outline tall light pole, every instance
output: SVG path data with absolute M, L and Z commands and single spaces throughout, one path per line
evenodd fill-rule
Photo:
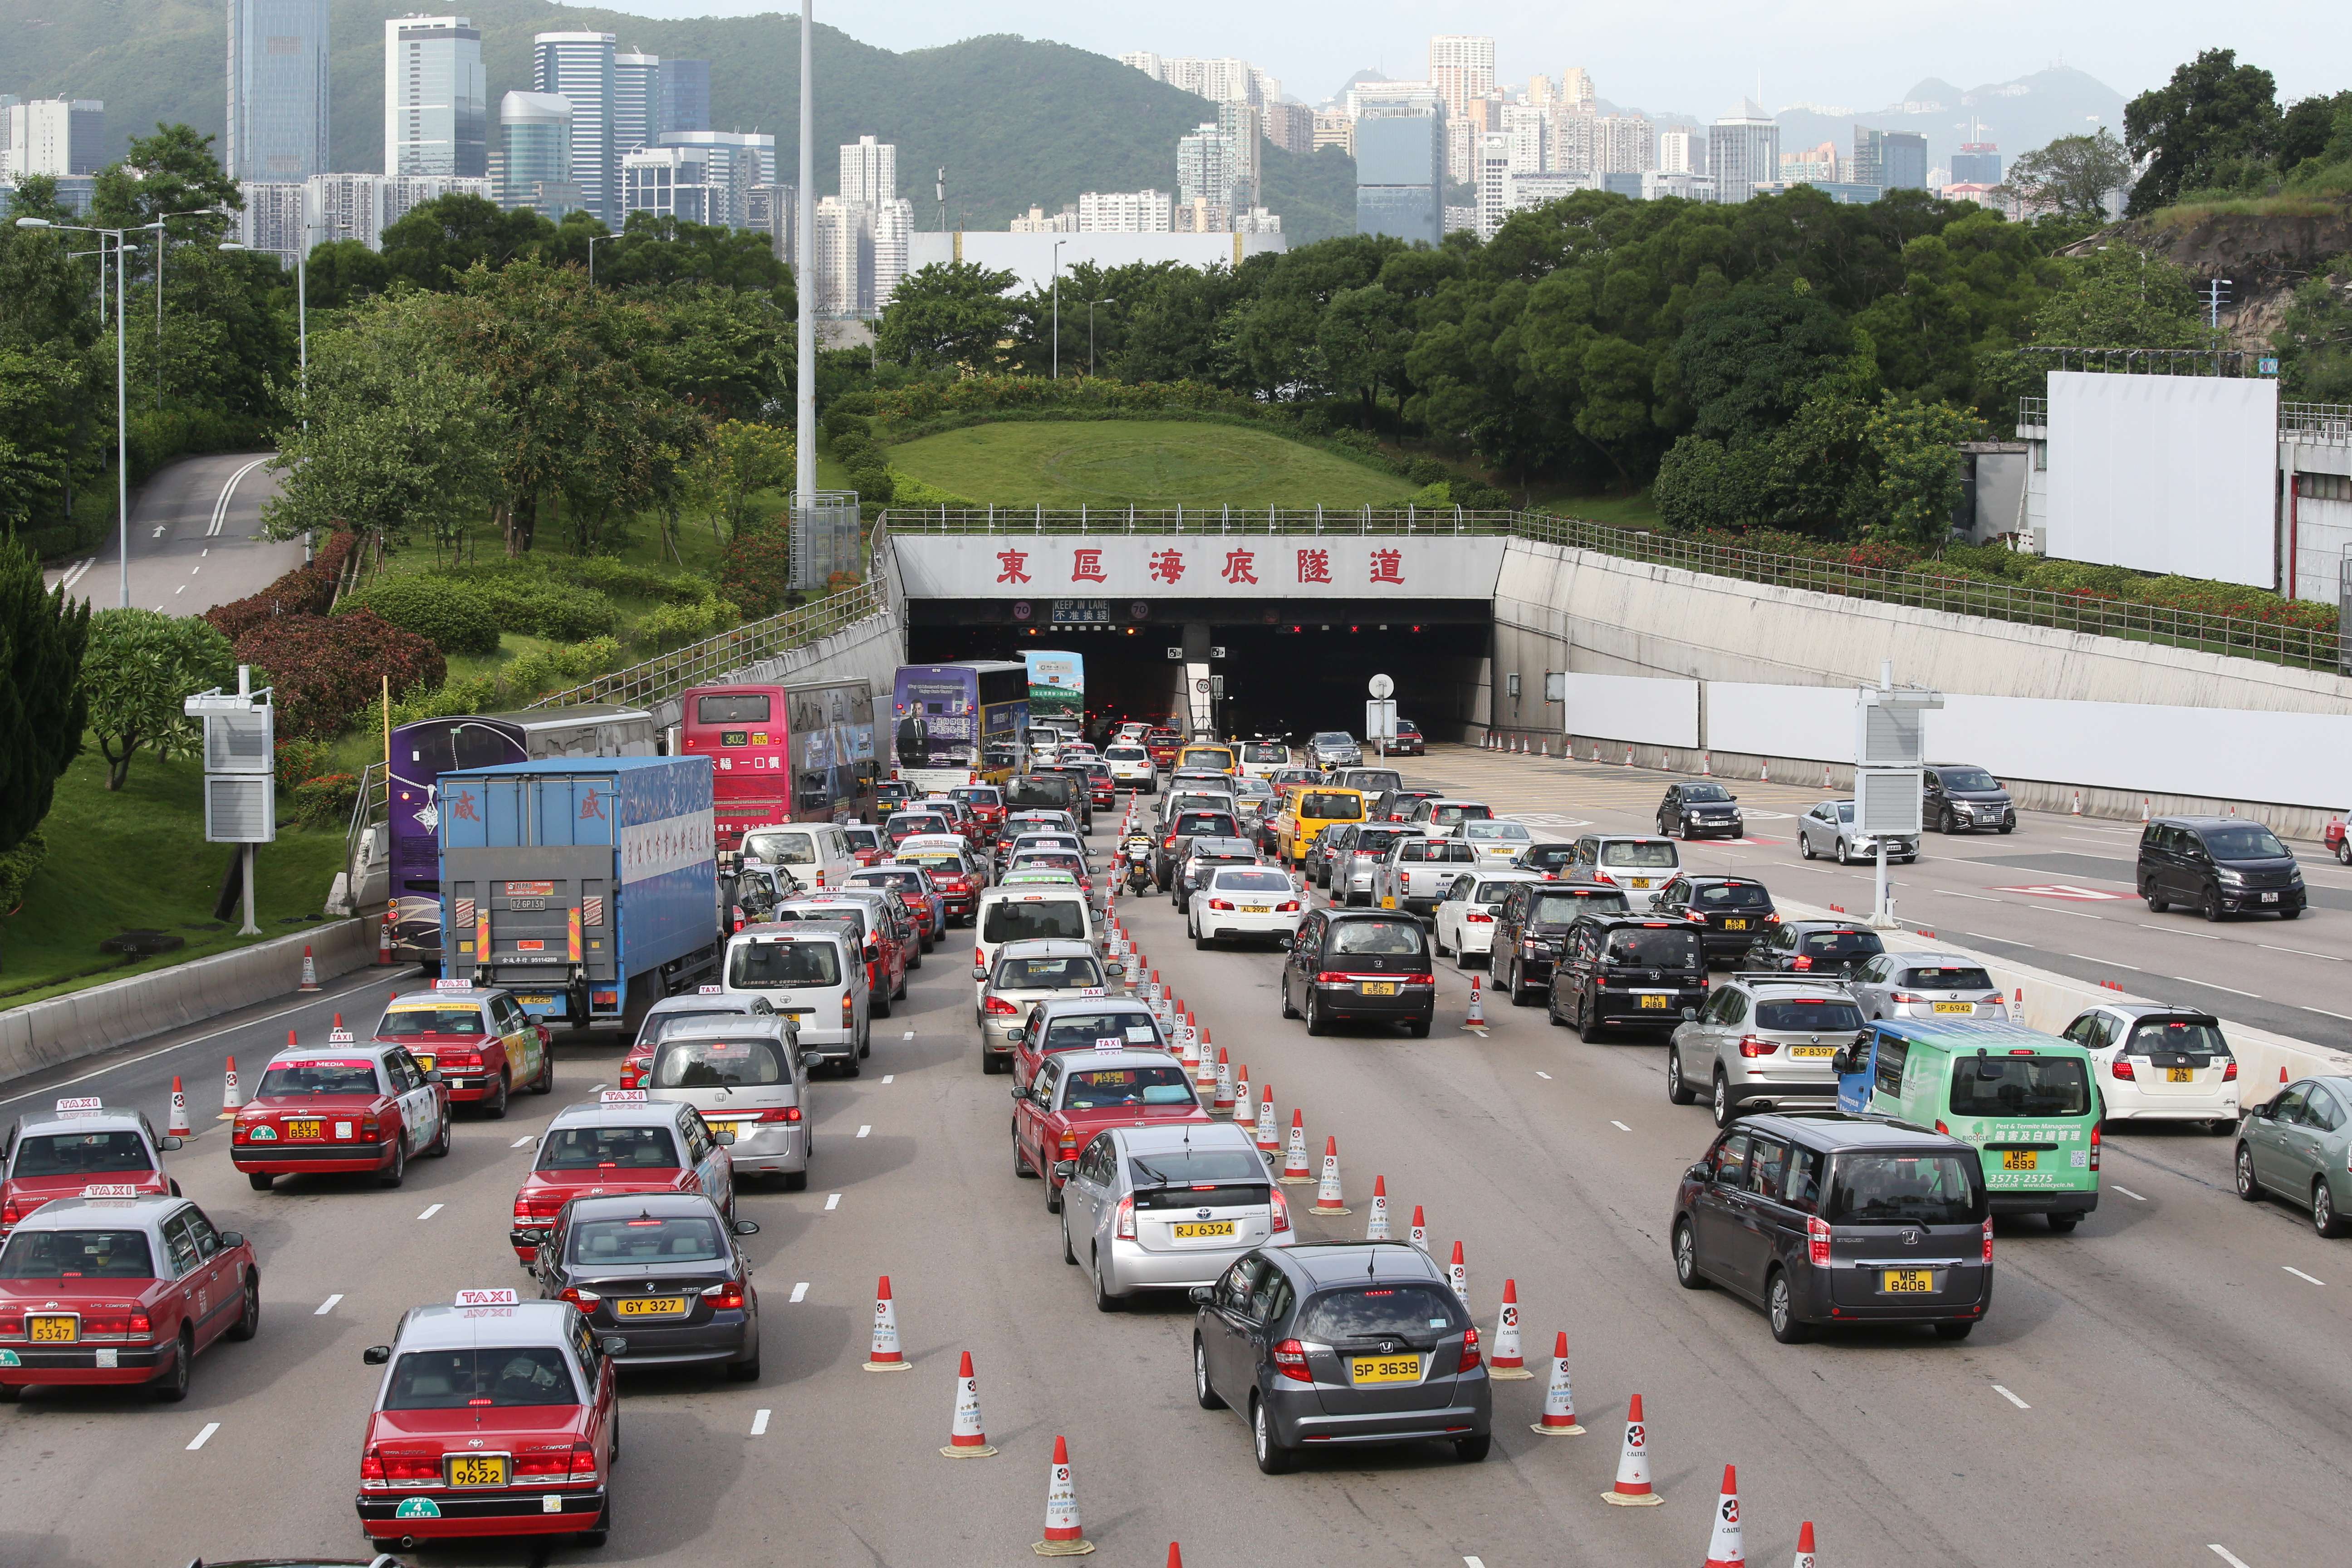
M 1096 306 L 1117 303 L 1115 297 L 1105 297 L 1097 300 L 1090 299 L 1088 302 L 1088 376 L 1093 376 L 1096 372 L 1094 316 Z
M 168 247 L 168 236 L 163 226 L 171 218 L 197 216 L 221 216 L 222 208 L 205 208 L 159 215 L 156 224 L 155 331 L 154 338 L 156 362 L 153 394 L 155 409 L 159 412 L 163 352 L 163 303 L 165 253 Z
M 304 396 L 305 409 L 301 421 L 301 429 L 308 431 L 307 379 L 307 256 L 314 224 L 306 212 L 301 226 L 301 239 L 297 254 L 298 292 L 298 387 Z M 306 566 L 314 559 L 312 533 L 307 529 L 304 534 L 304 559 Z M 238 242 L 224 241 L 216 247 L 223 252 L 244 252 L 251 247 Z
M 1053 313 L 1053 334 L 1052 379 L 1058 379 L 1058 295 L 1059 251 L 1067 241 L 1057 239 L 1053 244 L 1053 278 L 1052 282 Z
M 609 234 L 590 237 L 587 242 L 588 267 L 587 273 L 588 285 L 593 291 L 594 285 L 595 245 L 618 238 L 620 235 Z
M 814 310 L 814 221 L 815 205 L 813 192 L 814 169 L 813 0 L 800 0 L 800 95 L 795 282 L 796 304 L 796 363 L 795 366 L 796 441 L 795 510 L 805 516 L 815 505 Z

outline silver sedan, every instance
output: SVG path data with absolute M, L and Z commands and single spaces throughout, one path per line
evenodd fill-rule
M 1959 952 L 1882 952 L 1865 961 L 1847 984 L 1866 1019 L 1946 1016 L 2004 1022 L 2008 1016 L 2003 997 L 1979 958 Z
M 1805 859 L 1825 855 L 1843 864 L 1875 859 L 1877 838 L 1860 828 L 1855 801 L 1850 799 L 1820 802 L 1799 818 L 1800 852 Z M 1889 835 L 1885 837 L 1889 861 L 1914 861 L 1918 857 L 1917 835 Z
M 1289 1246 L 1295 1237 L 1287 1205 L 1246 1130 L 1230 1123 L 1118 1127 L 1097 1133 L 1068 1165 L 1063 1193 L 1064 1259 L 1091 1276 L 1097 1310 L 1111 1312 L 1141 1289 L 1182 1289 L 1212 1283 L 1239 1257 L 1255 1247 Z

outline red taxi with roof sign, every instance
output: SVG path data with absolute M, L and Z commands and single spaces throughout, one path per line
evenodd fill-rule
M 130 1110 L 108 1110 L 98 1096 L 58 1100 L 53 1112 L 23 1117 L 11 1131 L 0 1156 L 0 1237 L 44 1204 L 60 1198 L 81 1195 L 95 1184 L 103 1186 L 107 1196 L 179 1195 L 179 1186 L 164 1171 L 160 1153 L 182 1147 L 180 1137 L 158 1137 L 143 1113 Z
M 731 1221 L 734 1197 L 732 1163 L 725 1147 L 735 1141 L 732 1132 L 713 1132 L 693 1106 L 678 1102 L 653 1102 L 645 1089 L 604 1090 L 596 1102 L 573 1105 L 559 1112 L 538 1142 L 530 1170 L 514 1198 L 509 1240 L 519 1261 L 528 1266 L 566 1204 L 574 1197 L 612 1194 L 685 1192 L 703 1194 Z
M 446 1156 L 451 1145 L 448 1092 L 437 1071 L 423 1068 L 404 1045 L 373 1042 L 362 1047 L 350 1042 L 349 1031 L 336 1031 L 342 1037 L 319 1048 L 290 1045 L 270 1060 L 255 1097 L 235 1118 L 230 1157 L 256 1191 L 269 1191 L 277 1175 L 374 1173 L 385 1186 L 400 1186 L 411 1156 Z
M 195 1204 L 173 1194 L 135 1194 L 124 1184 L 92 1184 L 81 1194 L 52 1200 L 18 1225 L 0 1249 L 0 1401 L 13 1401 L 28 1386 L 152 1384 L 157 1398 L 176 1402 L 187 1394 L 194 1357 L 221 1337 L 249 1341 L 258 1329 L 259 1283 L 255 1256 L 240 1233 L 218 1231 Z
M 513 1289 L 461 1290 L 451 1304 L 420 1306 L 403 1315 L 393 1344 L 369 1347 L 364 1364 L 387 1367 L 364 1429 L 356 1505 L 361 1524 L 379 1552 L 412 1548 L 419 1542 L 478 1537 L 573 1535 L 583 1545 L 602 1546 L 612 1526 L 608 1474 L 619 1445 L 617 1373 L 613 1359 L 625 1352 L 625 1337 L 597 1335 L 573 1304 L 559 1300 L 521 1300 Z
M 1015 1173 L 1045 1178 L 1048 1212 L 1058 1212 L 1063 1174 L 1055 1170 L 1056 1163 L 1071 1161 L 1098 1133 L 1109 1128 L 1213 1121 L 1209 1110 L 1202 1105 L 1182 1062 L 1169 1052 L 1129 1047 L 1124 1038 L 1106 1036 L 1092 1048 L 1046 1054 L 1025 1089 L 1016 1089 L 1013 1133 Z
M 432 989 L 393 996 L 373 1034 L 377 1042 L 404 1045 L 425 1071 L 439 1071 L 452 1103 L 476 1103 L 492 1119 L 503 1118 L 510 1093 L 525 1089 L 543 1095 L 554 1088 L 554 1068 L 549 1031 L 527 1015 L 509 991 L 478 987 L 461 979 L 435 980 Z

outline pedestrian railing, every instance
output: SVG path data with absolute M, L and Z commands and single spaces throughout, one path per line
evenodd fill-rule
M 889 603 L 881 584 L 869 581 L 806 605 L 685 646 L 572 688 L 544 696 L 530 705 L 533 709 L 602 702 L 652 703 L 719 679 L 759 661 L 805 646 L 885 610 Z
M 982 535 L 1036 534 L 1442 536 L 1508 534 L 1515 514 L 1507 510 L 1474 510 L 1456 507 L 1382 509 L 1241 507 L 1213 504 L 1200 506 L 1052 509 L 1024 507 L 887 509 L 882 518 L 889 530 L 900 535 Z

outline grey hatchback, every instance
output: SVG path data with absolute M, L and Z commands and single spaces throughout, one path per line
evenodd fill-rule
M 1251 1251 L 1228 1268 L 1214 1285 L 1194 1289 L 1193 1378 L 1197 1403 L 1209 1411 L 1237 1405 L 1250 1426 L 1257 1465 L 1267 1475 L 1289 1471 L 1303 1450 L 1329 1446 L 1449 1440 L 1465 1463 L 1484 1460 L 1492 1445 L 1492 1393 L 1476 1329 L 1437 1264 L 1412 1245 L 1384 1242 L 1324 1242 Z

